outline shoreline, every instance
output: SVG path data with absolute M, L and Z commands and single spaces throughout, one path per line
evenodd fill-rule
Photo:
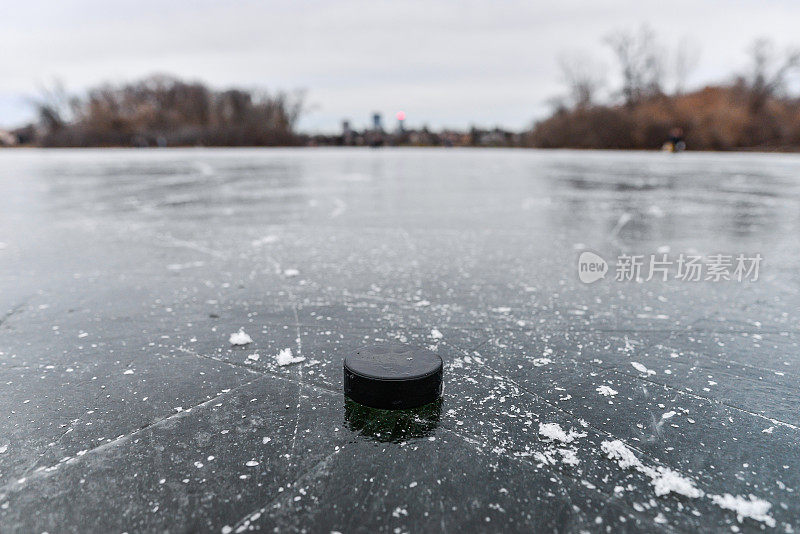
M 321 145 L 215 145 L 211 146 L 179 145 L 163 147 L 138 147 L 122 145 L 114 146 L 82 146 L 78 147 L 68 146 L 13 145 L 11 146 L 0 146 L 0 152 L 9 151 L 39 150 L 43 151 L 90 150 L 163 151 L 193 149 L 215 150 L 236 149 L 323 149 L 358 150 L 431 149 L 451 150 L 456 149 L 491 150 L 542 151 L 619 152 L 644 153 L 669 153 L 659 149 L 635 148 L 571 147 L 535 147 L 513 146 L 470 146 L 406 145 L 375 147 L 365 146 Z M 728 150 L 686 149 L 685 153 L 720 154 L 735 154 L 739 153 L 750 154 L 800 154 L 800 146 L 796 147 L 744 147 Z

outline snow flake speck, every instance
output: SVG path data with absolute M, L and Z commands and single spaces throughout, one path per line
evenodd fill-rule
M 614 389 L 607 385 L 601 385 L 596 388 L 596 390 L 600 395 L 607 396 L 614 396 L 618 394 L 618 391 Z

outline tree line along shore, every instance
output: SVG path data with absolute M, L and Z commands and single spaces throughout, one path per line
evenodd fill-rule
M 723 82 L 687 91 L 685 84 L 700 52 L 685 41 L 666 47 L 647 26 L 609 35 L 603 44 L 611 52 L 617 71 L 617 86 L 611 88 L 606 79 L 609 69 L 589 53 L 575 53 L 558 57 L 565 93 L 550 100 L 552 112 L 524 131 L 509 131 L 502 128 L 434 131 L 427 128 L 387 131 L 376 127 L 330 135 L 313 135 L 298 131 L 297 124 L 304 111 L 304 94 L 238 89 L 217 90 L 206 85 L 162 75 L 119 85 L 106 84 L 72 97 L 57 85 L 35 100 L 38 120 L 15 130 L 0 133 L 0 145 L 60 147 L 257 146 L 325 146 L 350 145 L 383 146 L 476 146 L 601 149 L 658 149 L 677 135 L 689 150 L 800 150 L 800 96 L 791 93 L 791 84 L 800 73 L 800 50 L 780 52 L 767 40 L 757 40 L 747 52 L 748 68 Z

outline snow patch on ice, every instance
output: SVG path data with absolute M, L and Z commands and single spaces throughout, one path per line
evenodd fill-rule
M 300 272 L 298 269 L 290 268 L 289 269 L 285 269 L 283 272 L 284 276 L 289 277 L 294 277 L 299 276 Z
M 769 515 L 769 510 L 772 504 L 751 494 L 748 500 L 742 496 L 735 496 L 728 493 L 723 495 L 711 495 L 710 497 L 713 502 L 722 508 L 733 511 L 737 514 L 737 518 L 740 523 L 746 518 L 750 518 L 754 520 L 762 522 L 771 527 L 776 527 L 776 520 Z
M 437 329 L 435 328 L 431 330 L 430 337 L 433 339 L 441 339 L 445 336 Z
M 640 461 L 630 449 L 620 440 L 615 440 L 611 441 L 605 441 L 601 443 L 601 449 L 608 457 L 608 458 L 616 461 L 622 469 L 627 469 L 632 467 L 638 470 L 643 467 L 642 463 Z
M 620 440 L 601 442 L 601 449 L 610 459 L 615 460 L 622 469 L 632 468 L 650 478 L 656 495 L 663 496 L 673 492 L 691 498 L 697 498 L 703 496 L 703 491 L 697 488 L 694 481 L 667 467 L 659 466 L 655 468 L 644 465 L 634 453 Z
M 596 390 L 598 393 L 604 396 L 614 396 L 618 394 L 618 391 L 614 389 L 607 385 L 602 385 L 598 387 L 597 386 Z
M 291 348 L 285 348 L 280 351 L 275 357 L 276 361 L 279 366 L 286 366 L 291 364 L 298 363 L 305 361 L 305 357 L 297 356 L 299 357 L 294 357 Z
M 540 358 L 536 358 L 532 360 L 532 362 L 535 367 L 539 367 L 547 365 L 553 363 L 553 362 L 550 358 L 542 357 Z
M 559 441 L 563 443 L 570 443 L 577 438 L 586 436 L 586 433 L 577 432 L 571 429 L 567 432 L 561 428 L 561 426 L 557 423 L 540 423 L 539 428 L 539 434 L 552 441 Z
M 577 456 L 577 451 L 573 449 L 566 449 L 562 448 L 557 450 L 561 454 L 563 463 L 574 466 L 579 464 L 580 462 Z
M 245 345 L 253 342 L 252 338 L 241 328 L 238 332 L 231 334 L 229 338 L 229 343 L 232 345 Z
M 651 476 L 654 491 L 657 496 L 661 496 L 666 495 L 672 492 L 692 498 L 697 498 L 703 496 L 703 491 L 695 487 L 695 482 L 691 479 L 684 477 L 675 471 L 665 467 L 658 467 L 653 475 L 648 468 L 644 473 Z

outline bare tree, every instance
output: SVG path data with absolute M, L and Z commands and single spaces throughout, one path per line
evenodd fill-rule
M 737 78 L 738 83 L 746 89 L 750 103 L 750 107 L 753 112 L 758 112 L 762 110 L 769 99 L 779 95 L 784 91 L 787 79 L 790 74 L 800 68 L 800 50 L 796 49 L 788 50 L 782 55 L 775 53 L 773 43 L 765 38 L 759 38 L 749 48 L 750 60 L 750 70 Z
M 71 100 L 62 81 L 58 79 L 54 79 L 50 84 L 41 84 L 39 90 L 39 96 L 32 99 L 32 103 L 36 110 L 39 120 L 39 124 L 45 131 L 50 132 L 59 130 L 69 121 L 71 112 Z
M 688 78 L 697 66 L 700 57 L 699 48 L 693 41 L 685 37 L 677 43 L 671 63 L 673 80 L 673 92 L 678 95 L 682 94 L 685 91 Z
M 89 90 L 79 98 L 69 99 L 59 85 L 47 91 L 38 104 L 44 132 L 41 143 L 49 146 L 174 145 L 272 145 L 297 143 L 295 127 L 303 111 L 304 93 L 288 93 L 241 89 L 215 90 L 199 82 L 184 81 L 170 76 L 158 75 L 122 85 L 103 85 Z M 69 110 L 65 111 L 65 102 L 69 102 Z
M 664 55 L 662 47 L 657 43 L 655 34 L 649 26 L 643 25 L 638 32 L 626 31 L 619 31 L 607 37 L 606 41 L 615 55 L 621 71 L 622 83 L 621 92 L 626 105 L 631 106 L 636 104 L 647 98 L 663 94 L 664 63 L 663 59 Z
M 562 78 L 568 89 L 570 103 L 577 108 L 583 108 L 590 107 L 594 102 L 598 92 L 605 83 L 605 72 L 601 64 L 586 55 L 570 54 L 562 54 L 559 58 L 559 66 Z

